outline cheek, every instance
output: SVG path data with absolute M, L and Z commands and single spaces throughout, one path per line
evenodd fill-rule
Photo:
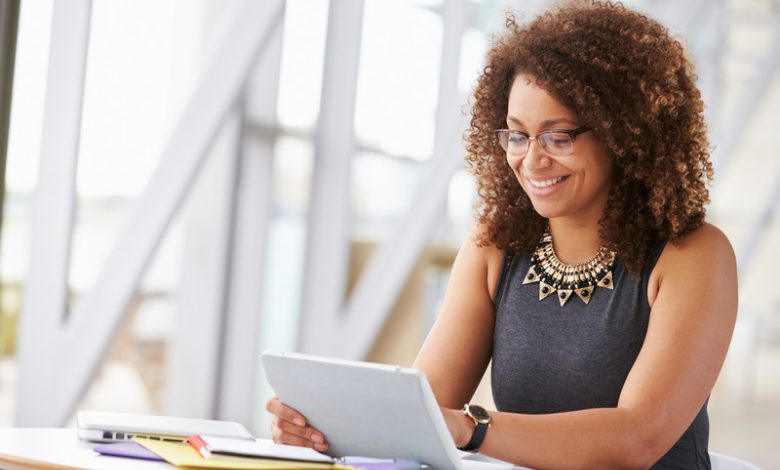
M 614 172 L 614 168 L 613 163 L 611 159 L 607 159 L 607 161 L 603 162 L 600 168 L 602 181 L 607 185 L 611 185 L 613 178 Z
M 583 162 L 583 166 L 580 169 L 591 183 L 599 186 L 610 185 L 613 179 L 614 167 L 614 163 L 613 159 L 605 149 L 599 146 L 593 146 L 589 153 L 588 158 Z
M 519 178 L 520 176 L 523 161 L 523 157 L 510 157 L 506 157 L 506 161 L 508 165 L 514 174 Z
M 590 174 L 586 178 L 592 191 L 599 193 L 608 193 L 613 183 L 613 169 L 611 164 L 601 164 L 592 166 L 589 172 Z

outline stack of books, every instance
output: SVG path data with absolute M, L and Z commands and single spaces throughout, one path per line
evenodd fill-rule
M 276 444 L 269 440 L 263 439 L 252 440 L 203 435 L 193 435 L 185 442 L 174 442 L 148 438 L 134 437 L 128 442 L 105 444 L 94 449 L 98 452 L 105 455 L 165 461 L 173 465 L 183 467 L 254 470 L 313 469 L 326 469 L 343 470 L 352 469 L 375 470 L 392 470 L 419 469 L 425 467 L 417 462 L 405 460 L 394 460 L 353 457 L 336 458 L 302 447 Z

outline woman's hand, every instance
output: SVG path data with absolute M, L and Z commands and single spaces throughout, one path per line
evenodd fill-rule
M 271 427 L 273 440 L 275 443 L 308 447 L 312 448 L 320 452 L 327 450 L 328 446 L 323 434 L 314 428 L 306 425 L 306 420 L 302 415 L 293 409 L 283 404 L 279 398 L 274 395 L 266 404 L 266 409 L 273 417 Z
M 474 431 L 475 426 L 474 421 L 467 417 L 464 413 L 462 409 L 452 409 L 442 407 L 441 410 L 449 430 L 457 447 L 464 447 L 469 441 Z

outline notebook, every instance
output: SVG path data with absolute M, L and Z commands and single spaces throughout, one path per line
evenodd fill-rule
M 194 436 L 189 439 L 190 445 L 197 450 L 206 459 L 222 456 L 252 457 L 256 458 L 277 459 L 295 462 L 313 462 L 338 464 L 328 468 L 350 468 L 354 470 L 419 470 L 426 467 L 416 461 L 393 459 L 378 459 L 358 457 L 350 457 L 338 459 L 322 454 L 310 448 L 296 446 L 277 444 L 268 439 L 259 439 L 255 442 L 210 436 Z
M 254 438 L 244 426 L 235 422 L 161 416 L 84 410 L 77 413 L 77 434 L 80 439 L 93 442 L 118 442 L 130 440 L 134 437 L 143 437 L 162 441 L 185 442 L 188 437 L 197 434 L 204 434 L 225 437 L 254 440 Z
M 336 463 L 336 460 L 329 456 L 320 453 L 310 448 L 297 446 L 276 444 L 269 440 L 260 440 L 252 441 L 204 435 L 195 435 L 188 439 L 189 444 L 197 450 L 203 457 L 208 458 L 214 455 L 227 455 L 247 457 L 259 457 L 293 461 L 327 463 Z
M 458 451 L 453 442 L 439 407 L 425 376 L 419 370 L 372 363 L 334 359 L 303 354 L 264 352 L 263 361 L 267 381 L 283 402 L 306 416 L 309 424 L 323 432 L 328 440 L 329 447 L 326 453 L 334 457 L 357 456 L 404 459 L 423 462 L 437 469 L 462 469 L 463 465 Z

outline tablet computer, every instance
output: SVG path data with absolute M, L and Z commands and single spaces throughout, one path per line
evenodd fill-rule
M 294 353 L 278 353 L 264 352 L 263 362 L 268 383 L 283 402 L 305 416 L 309 424 L 324 433 L 329 445 L 327 453 L 334 457 L 357 456 L 414 460 L 425 463 L 436 469 L 461 469 L 463 465 L 432 391 L 424 375 L 419 370 L 387 365 L 335 359 Z
M 244 426 L 236 422 L 137 414 L 83 410 L 77 413 L 77 434 L 80 439 L 93 442 L 117 442 L 129 440 L 133 437 L 141 437 L 164 441 L 186 442 L 186 439 L 195 434 L 206 434 L 215 436 L 254 440 L 254 438 Z

